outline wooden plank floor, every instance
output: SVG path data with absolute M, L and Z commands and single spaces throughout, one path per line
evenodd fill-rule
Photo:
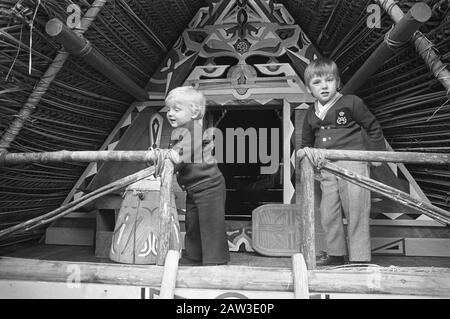
M 25 248 L 21 248 L 14 251 L 4 252 L 0 251 L 0 256 L 5 256 L 23 258 L 27 258 L 60 261 L 83 262 L 114 263 L 107 258 L 96 258 L 93 247 L 85 246 L 52 245 L 42 244 L 37 244 Z M 372 258 L 372 264 L 384 267 L 394 266 L 401 267 L 429 267 L 450 268 L 450 258 L 446 257 L 410 257 L 402 256 L 374 255 Z M 263 267 L 292 267 L 291 261 L 291 257 L 271 257 L 263 256 L 257 253 L 241 252 L 231 252 L 231 258 L 230 265 L 258 266 Z

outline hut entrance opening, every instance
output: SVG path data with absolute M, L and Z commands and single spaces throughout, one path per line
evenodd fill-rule
M 282 166 L 283 157 L 282 128 L 282 115 L 281 107 L 262 108 L 254 107 L 236 108 L 218 111 L 211 111 L 215 119 L 222 117 L 215 127 L 223 134 L 223 155 L 219 156 L 216 148 L 216 157 L 221 171 L 225 178 L 227 187 L 226 214 L 226 219 L 251 219 L 252 212 L 255 208 L 268 203 L 283 203 Z

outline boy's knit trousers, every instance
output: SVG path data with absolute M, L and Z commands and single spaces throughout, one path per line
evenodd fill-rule
M 199 185 L 193 189 L 187 191 L 186 202 L 186 216 L 185 225 L 186 229 L 185 244 L 186 256 L 191 259 L 201 261 L 204 265 L 211 264 L 218 264 L 228 262 L 230 258 L 228 243 L 225 226 L 225 204 L 226 194 L 224 177 L 221 175 Z
M 347 247 L 342 218 L 342 209 L 347 220 L 348 245 L 349 261 L 371 261 L 370 231 L 369 227 L 370 213 L 370 191 L 337 177 L 331 173 L 323 170 L 321 183 L 322 197 L 320 206 L 321 220 L 322 226 L 325 233 L 328 255 L 341 256 L 346 255 Z M 333 163 L 363 176 L 369 176 L 369 172 L 368 163 L 364 162 L 346 161 L 337 161 Z

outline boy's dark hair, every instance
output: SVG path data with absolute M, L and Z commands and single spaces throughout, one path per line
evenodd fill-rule
M 334 75 L 339 84 L 340 80 L 338 68 L 336 64 L 333 60 L 326 58 L 318 58 L 318 59 L 311 61 L 306 68 L 304 72 L 304 77 L 305 85 L 308 86 L 311 79 L 316 76 L 325 76 L 329 74 Z

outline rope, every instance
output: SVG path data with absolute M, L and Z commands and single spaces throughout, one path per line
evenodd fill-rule
M 408 41 L 402 41 L 404 42 L 396 41 L 390 38 L 391 31 L 393 30 L 394 26 L 395 25 L 392 25 L 389 31 L 385 34 L 384 39 L 384 40 L 388 47 L 392 50 L 396 50 L 408 44 Z
M 390 5 L 385 9 L 387 13 L 391 16 L 392 16 L 392 10 L 396 5 L 397 7 L 397 1 L 392 1 Z M 386 0 L 378 0 L 380 1 L 382 6 L 385 7 L 386 7 L 386 4 L 390 1 Z
M 328 161 L 326 160 L 324 151 L 321 149 L 306 147 L 302 149 L 304 150 L 306 155 L 310 161 L 313 165 L 315 167 L 320 170 Z
M 170 159 L 174 164 L 178 164 L 180 163 L 180 159 L 179 155 L 175 150 L 171 149 L 166 150 L 166 149 L 155 148 L 149 147 L 148 150 L 153 152 L 153 159 L 154 157 L 153 163 L 148 163 L 149 166 L 154 166 L 155 168 L 154 174 L 155 178 L 160 177 L 161 177 L 164 169 L 164 162 L 166 159 Z

